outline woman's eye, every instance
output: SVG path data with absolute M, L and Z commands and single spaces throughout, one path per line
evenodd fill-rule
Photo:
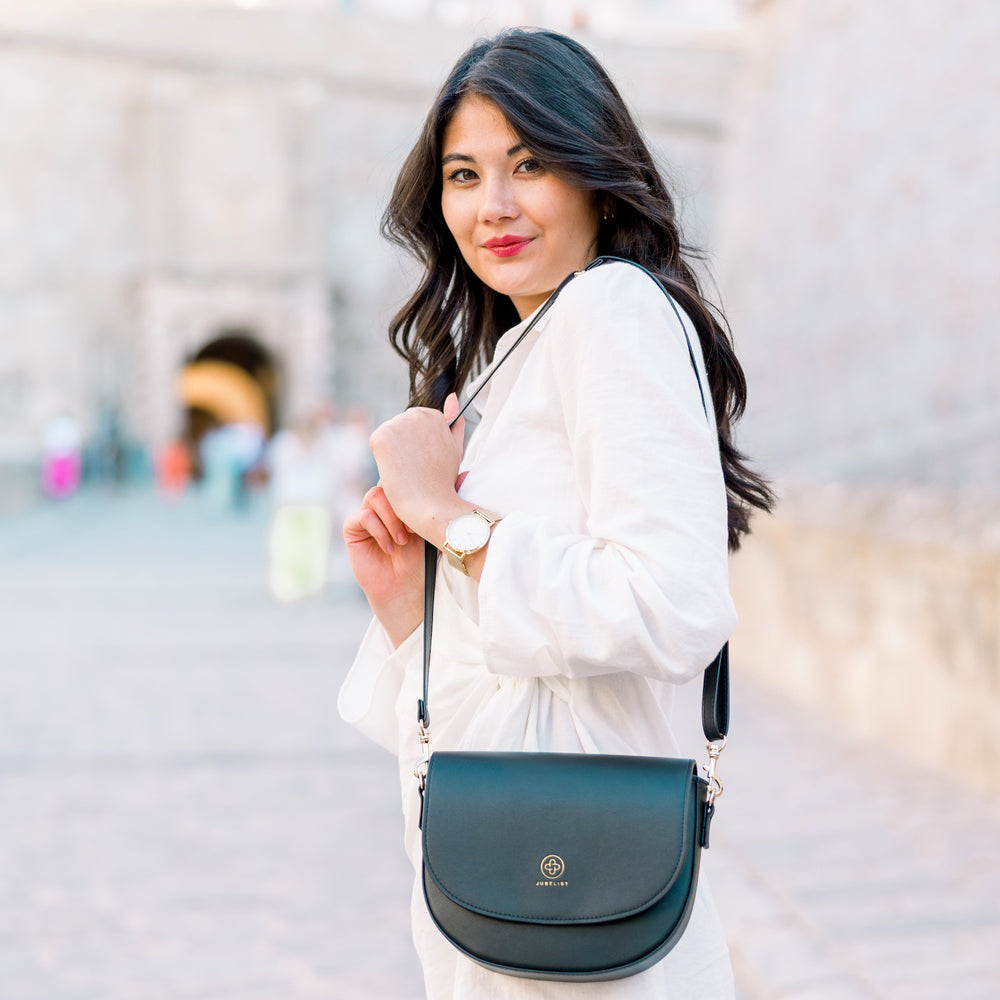
M 541 170 L 542 166 L 540 162 L 533 157 L 528 157 L 518 163 L 516 170 L 525 173 L 533 173 Z
M 468 182 L 476 179 L 476 175 L 474 171 L 469 168 L 459 168 L 448 175 L 448 180 L 460 183 Z

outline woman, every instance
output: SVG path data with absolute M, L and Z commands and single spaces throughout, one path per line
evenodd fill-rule
M 417 752 L 415 709 L 420 689 L 423 540 L 449 552 L 438 564 L 433 657 L 434 749 L 546 750 L 669 755 L 678 752 L 669 724 L 673 686 L 694 677 L 711 661 L 736 624 L 727 583 L 727 547 L 736 548 L 752 507 L 768 508 L 771 494 L 730 443 L 730 421 L 742 411 L 746 391 L 738 361 L 684 258 L 671 199 L 634 122 L 602 67 L 575 41 L 549 31 L 513 30 L 464 53 L 443 88 L 397 181 L 382 230 L 423 262 L 424 278 L 389 328 L 393 343 L 410 364 L 411 408 L 379 427 L 370 440 L 381 478 L 344 530 L 353 569 L 376 615 L 339 698 L 342 716 L 400 756 L 407 851 L 420 871 L 419 796 L 411 771 Z M 466 961 L 434 928 L 416 883 L 412 903 L 414 936 L 430 999 L 496 997 L 730 997 L 732 982 L 724 935 L 704 886 L 683 939 L 661 963 L 630 979 L 582 985 L 512 979 Z M 626 258 L 654 271 L 686 316 L 683 328 L 662 289 L 636 266 L 612 261 L 574 278 L 472 404 L 467 445 L 463 418 L 448 426 L 493 357 L 499 360 L 560 282 L 600 254 Z M 706 415 L 685 337 L 685 327 L 709 407 Z

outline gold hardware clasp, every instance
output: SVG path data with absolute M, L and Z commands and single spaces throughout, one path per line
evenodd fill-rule
M 707 743 L 709 762 L 706 772 L 708 784 L 708 803 L 711 807 L 717 797 L 723 795 L 724 787 L 717 773 L 717 766 L 718 760 L 727 742 L 725 737 L 720 741 Z
M 418 721 L 418 736 L 421 747 L 421 757 L 416 763 L 413 769 L 413 774 L 418 780 L 421 793 L 424 791 L 429 766 L 430 752 L 430 733 L 429 728 L 425 727 L 422 721 Z

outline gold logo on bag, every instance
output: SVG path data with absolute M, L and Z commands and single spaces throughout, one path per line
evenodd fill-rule
M 563 860 L 559 855 L 551 854 L 543 858 L 540 864 L 540 870 L 545 879 L 536 881 L 536 886 L 565 886 L 569 883 L 560 879 L 565 871 L 565 864 Z
M 560 877 L 565 870 L 565 865 L 562 858 L 555 854 L 551 854 L 543 858 L 540 867 L 542 874 L 550 879 L 555 879 Z

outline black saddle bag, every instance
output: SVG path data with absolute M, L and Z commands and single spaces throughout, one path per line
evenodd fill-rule
M 695 896 L 701 848 L 706 844 L 710 812 L 707 781 L 699 777 L 693 760 L 580 754 L 437 752 L 430 759 L 423 804 L 423 878 L 425 899 L 435 923 L 452 943 L 472 959 L 498 972 L 529 978 L 580 981 L 616 979 L 642 971 L 662 958 L 674 945 L 686 927 Z

